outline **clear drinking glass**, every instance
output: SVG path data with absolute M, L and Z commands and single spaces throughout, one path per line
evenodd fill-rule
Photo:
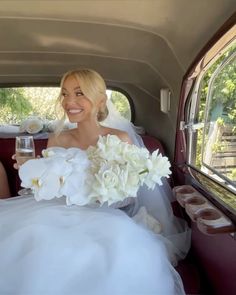
M 15 143 L 16 143 L 15 147 L 16 157 L 17 163 L 20 165 L 27 161 L 27 160 L 35 158 L 35 149 L 33 136 L 17 136 L 16 139 Z

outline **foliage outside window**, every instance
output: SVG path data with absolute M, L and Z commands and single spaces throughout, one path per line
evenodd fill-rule
M 0 124 L 20 124 L 22 120 L 30 116 L 37 116 L 45 120 L 49 120 L 49 121 L 58 119 L 61 116 L 58 113 L 58 108 L 56 108 L 56 103 L 59 93 L 60 89 L 57 87 L 17 87 L 13 88 L 4 88 L 0 89 Z M 125 95 L 118 91 L 108 90 L 107 92 L 108 96 L 112 101 L 117 109 L 121 114 L 123 116 L 129 120 L 131 119 L 131 112 L 129 102 Z
M 234 44 L 206 71 L 200 83 L 200 88 L 198 94 L 199 103 L 197 112 L 197 123 L 202 123 L 203 128 L 198 129 L 193 137 L 192 145 L 195 145 L 195 150 L 193 147 L 192 164 L 219 182 L 236 191 L 236 45 Z M 225 199 L 224 201 L 236 209 L 236 201 L 233 197 L 232 199 Z
M 57 119 L 57 116 L 55 108 L 57 98 L 59 94 L 59 88 L 53 87 L 18 87 L 16 88 L 4 88 L 0 89 L 0 124 L 18 124 L 27 117 L 32 115 L 40 117 L 47 120 L 53 120 Z
M 112 101 L 116 108 L 120 113 L 123 117 L 130 121 L 131 121 L 131 110 L 130 106 L 129 101 L 125 95 L 118 91 L 112 90 L 108 90 L 107 92 L 108 98 Z

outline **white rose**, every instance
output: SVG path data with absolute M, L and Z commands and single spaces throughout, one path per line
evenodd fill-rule
M 136 197 L 138 189 L 139 189 L 140 183 L 140 178 L 138 173 L 130 172 L 132 173 L 129 173 L 126 185 L 125 186 L 125 190 L 128 196 L 135 197 Z
M 25 128 L 25 131 L 30 134 L 35 134 L 39 132 L 43 129 L 43 124 L 42 120 L 36 117 L 32 117 L 27 119 L 25 125 L 24 124 Z
M 123 158 L 127 164 L 131 166 L 133 169 L 137 171 L 137 174 L 139 171 L 143 171 L 146 167 L 145 166 L 145 164 L 149 156 L 149 153 L 147 149 L 142 148 L 142 149 L 137 147 L 133 145 L 127 145 L 124 147 L 123 154 Z
M 125 144 L 127 143 L 123 143 L 117 136 L 113 135 L 108 135 L 105 137 L 106 136 L 102 137 L 100 135 L 97 145 L 97 154 L 98 152 L 100 158 L 103 158 L 109 161 L 117 161 L 122 162 L 123 160 L 122 154 L 123 152 L 123 144 L 127 145 Z
M 123 193 L 119 190 L 120 184 L 120 180 L 119 176 L 120 172 L 120 169 L 118 165 L 113 165 L 112 167 L 111 163 L 106 163 L 99 169 L 98 173 L 94 175 L 94 181 L 92 184 L 90 196 L 92 198 L 96 197 L 102 205 L 104 202 L 108 202 L 108 206 L 109 205 L 115 202 L 123 199 Z

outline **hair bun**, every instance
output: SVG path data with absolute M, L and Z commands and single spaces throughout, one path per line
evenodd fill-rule
M 104 108 L 99 110 L 97 116 L 97 120 L 100 122 L 104 121 L 107 117 L 109 112 L 106 104 Z

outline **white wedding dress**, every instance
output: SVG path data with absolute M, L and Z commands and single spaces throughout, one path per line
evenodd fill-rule
M 80 207 L 75 205 L 67 207 L 64 198 L 37 202 L 33 196 L 18 197 L 0 200 L 0 295 L 24 295 L 84 295 L 88 294 L 95 295 L 149 295 L 153 294 L 166 295 L 185 294 L 180 276 L 173 267 L 179 259 L 184 258 L 190 245 L 190 232 L 186 225 L 173 216 L 171 205 L 172 194 L 169 186 L 164 179 L 164 186 L 157 186 L 153 192 L 142 186 L 134 203 L 127 206 L 121 210 L 106 207 L 98 208 Z M 160 223 L 162 230 L 160 234 L 152 232 L 154 216 Z M 149 213 L 145 215 L 140 214 L 141 210 Z
M 178 274 L 170 263 L 163 236 L 155 234 L 134 222 L 128 215 L 119 209 L 105 208 L 90 208 L 74 206 L 66 206 L 64 198 L 38 202 L 32 197 L 17 197 L 0 201 L 0 294 L 34 295 L 75 294 L 116 294 L 120 295 L 155 294 L 184 294 L 182 283 Z
M 67 206 L 64 198 L 36 201 L 33 196 L 23 196 L 0 200 L 0 294 L 23 295 L 68 295 L 77 294 L 108 295 L 112 294 L 123 295 L 147 295 L 151 294 L 168 295 L 184 294 L 182 282 L 180 277 L 173 267 L 178 259 L 185 255 L 189 244 L 189 232 L 173 215 L 168 195 L 171 191 L 167 183 L 162 186 L 156 186 L 155 191 L 149 191 L 145 187 L 141 187 L 135 202 L 119 209 L 114 209 L 104 205 L 100 208 L 79 207 L 75 205 Z M 161 233 L 157 234 L 155 228 L 159 223 L 153 217 L 158 217 L 161 227 Z M 127 205 L 126 200 L 123 205 Z

